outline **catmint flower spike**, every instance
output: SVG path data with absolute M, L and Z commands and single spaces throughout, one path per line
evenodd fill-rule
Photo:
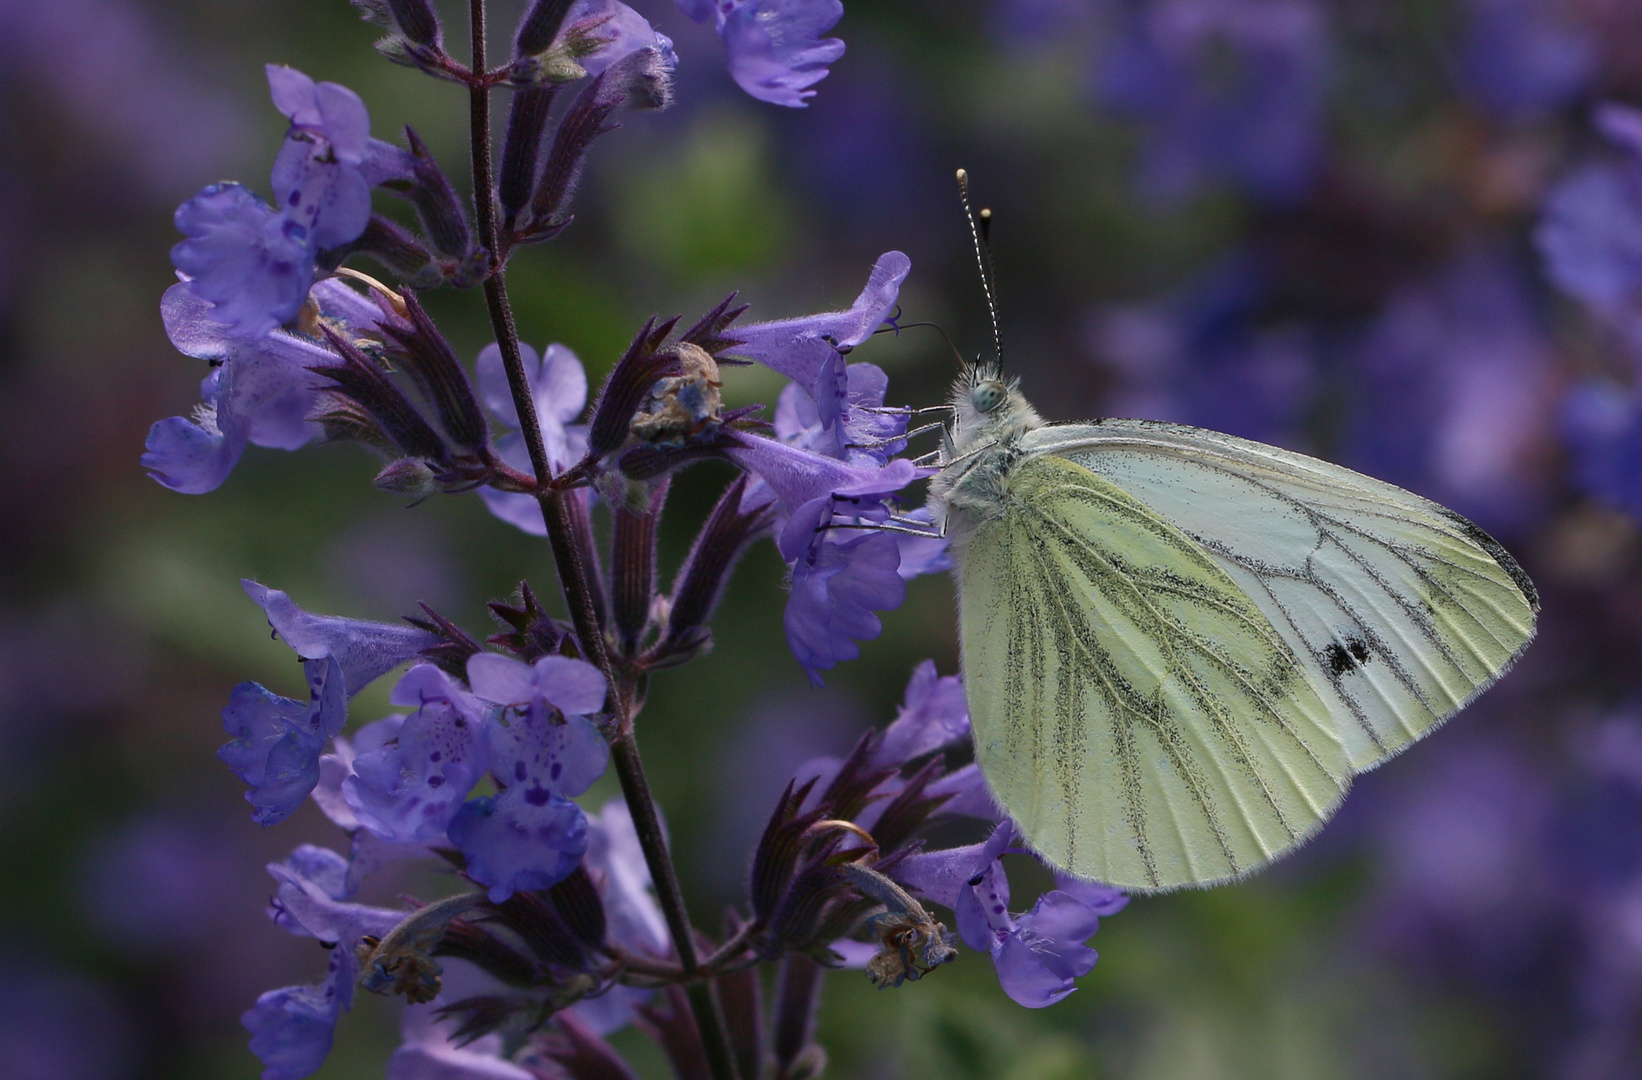
M 633 417 L 658 379 L 679 374 L 684 370 L 676 353 L 656 351 L 675 322 L 669 321 L 659 326 L 653 317 L 641 329 L 604 383 L 595 406 L 589 430 L 588 457 L 593 460 L 600 459 L 617 449 L 626 441 Z
M 726 490 L 696 538 L 676 578 L 663 639 L 652 653 L 654 661 L 682 662 L 709 646 L 711 637 L 707 627 L 736 563 L 755 539 L 763 533 L 773 520 L 773 506 L 768 504 L 744 511 L 740 508 L 749 480 L 744 473 Z
M 536 55 L 549 49 L 556 37 L 572 4 L 572 0 L 534 0 L 517 29 L 514 40 L 515 55 L 520 57 Z
M 414 157 L 414 184 L 409 195 L 436 249 L 447 256 L 462 260 L 472 251 L 472 237 L 463 206 L 450 181 L 414 130 L 407 125 L 405 129 L 407 139 Z
M 390 380 L 378 364 L 327 326 L 320 328 L 332 347 L 342 358 L 342 364 L 316 366 L 311 370 L 335 382 L 340 393 L 361 407 L 393 441 L 405 456 L 424 459 L 441 466 L 449 462 L 449 451 L 442 439 L 406 396 Z
M 430 0 L 386 0 L 394 22 L 400 32 L 410 41 L 418 45 L 437 49 L 441 46 L 442 32 L 437 15 Z
M 611 591 L 614 620 L 622 653 L 626 656 L 635 655 L 649 622 L 655 591 L 656 565 L 656 535 L 668 487 L 664 479 L 649 492 L 649 506 L 642 513 L 621 505 L 614 508 L 611 572 Z
M 472 384 L 450 345 L 434 324 L 412 290 L 406 289 L 401 294 L 408 322 L 386 319 L 378 325 L 388 344 L 387 355 L 401 363 L 436 409 L 442 429 L 456 445 L 475 452 L 489 445 L 488 425 Z
M 529 202 L 535 182 L 540 146 L 552 104 L 558 89 L 555 83 L 544 83 L 515 92 L 510 107 L 498 181 L 498 200 L 504 212 L 504 228 L 511 231 L 516 220 Z

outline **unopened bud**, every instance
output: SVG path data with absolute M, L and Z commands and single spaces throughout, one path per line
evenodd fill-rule
M 438 491 L 438 485 L 434 472 L 425 460 L 415 458 L 403 458 L 390 463 L 379 472 L 372 483 L 379 489 L 390 493 L 424 499 Z
M 515 35 L 516 56 L 529 56 L 542 53 L 552 45 L 571 6 L 571 0 L 535 0 L 524 17 Z
M 429 0 L 386 0 L 396 26 L 405 37 L 418 45 L 434 47 L 439 44 L 441 36 L 439 20 Z

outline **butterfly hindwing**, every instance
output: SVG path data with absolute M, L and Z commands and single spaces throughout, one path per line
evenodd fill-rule
M 978 757 L 994 793 L 1034 847 L 1071 873 L 1130 889 L 1153 890 L 1222 880 L 1252 870 L 1300 842 L 1332 814 L 1350 774 L 1328 707 L 1319 697 L 1303 664 L 1260 608 L 1202 546 L 1112 482 L 1065 458 L 1041 454 L 1013 467 L 1001 513 L 979 523 L 965 544 L 959 573 L 963 660 Z
M 1354 772 L 1370 768 L 1440 724 L 1503 673 L 1532 637 L 1538 602 L 1531 583 L 1501 546 L 1467 520 L 1408 491 L 1319 460 L 1215 432 L 1147 421 L 1111 420 L 1092 424 L 1040 428 L 1027 437 L 1023 450 L 1075 462 L 1110 481 L 1198 542 L 1274 625 L 1298 657 L 1333 716 Z

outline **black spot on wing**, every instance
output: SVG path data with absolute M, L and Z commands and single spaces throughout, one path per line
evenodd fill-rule
M 1367 643 L 1359 637 L 1353 637 L 1344 642 L 1332 642 L 1324 651 L 1323 661 L 1327 666 L 1331 675 L 1337 677 L 1342 676 L 1366 664 L 1372 655 Z

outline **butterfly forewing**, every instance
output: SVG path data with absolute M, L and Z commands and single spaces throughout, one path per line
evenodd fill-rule
M 1071 873 L 1132 889 L 1163 889 L 1222 880 L 1253 869 L 1301 841 L 1330 815 L 1343 793 L 1350 772 L 1330 712 L 1290 644 L 1221 564 L 1196 541 L 1112 482 L 1065 458 L 1040 454 L 1012 469 L 1002 512 L 979 524 L 966 543 L 960 574 L 963 661 L 979 760 L 996 795 L 1036 849 Z
M 1538 600 L 1528 579 L 1498 544 L 1465 519 L 1408 491 L 1315 459 L 1214 432 L 1146 421 L 1116 420 L 1037 429 L 1026 438 L 1023 450 L 1077 463 L 1113 483 L 1196 541 L 1276 627 L 1325 701 L 1354 772 L 1369 769 L 1449 717 L 1502 673 L 1532 638 Z

